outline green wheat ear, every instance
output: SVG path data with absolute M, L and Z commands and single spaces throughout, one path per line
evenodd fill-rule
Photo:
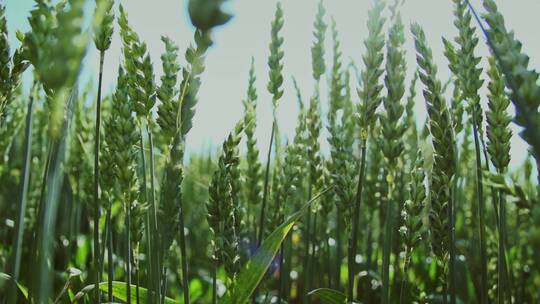
M 222 151 L 218 161 L 218 167 L 212 177 L 209 187 L 209 197 L 206 205 L 207 209 L 207 220 L 213 235 L 212 243 L 214 252 L 213 257 L 217 263 L 224 266 L 229 278 L 233 279 L 240 269 L 239 240 L 239 227 L 241 222 L 240 211 L 240 205 L 238 201 L 238 188 L 234 185 L 235 172 L 239 163 L 239 155 L 238 148 L 241 138 L 241 134 L 244 128 L 243 121 L 239 121 L 222 145 Z
M 277 109 L 279 99 L 283 96 L 283 91 L 282 87 L 283 81 L 283 59 L 284 53 L 282 49 L 284 38 L 279 34 L 284 24 L 283 10 L 280 2 L 277 2 L 274 19 L 271 25 L 271 32 L 270 55 L 268 58 L 269 74 L 269 81 L 267 85 L 267 90 L 274 96 L 272 100 L 274 111 Z
M 154 106 L 156 97 L 156 88 L 154 82 L 154 77 L 153 66 L 148 52 L 146 43 L 142 42 L 137 34 L 131 27 L 128 21 L 128 15 L 122 5 L 120 5 L 120 17 L 117 19 L 120 27 L 120 34 L 123 44 L 123 62 L 126 72 L 129 88 L 128 93 L 136 114 L 139 119 L 148 119 L 150 122 L 151 111 Z
M 128 78 L 121 66 L 118 73 L 117 87 L 112 99 L 112 105 L 110 117 L 106 123 L 105 128 L 110 132 L 109 136 L 111 140 L 107 140 L 107 146 L 116 164 L 114 174 L 118 185 L 117 190 L 124 203 L 129 205 L 136 198 L 137 184 L 136 164 L 137 160 L 136 147 L 139 140 L 136 123 L 132 115 L 133 107 L 132 103 L 129 99 L 128 90 Z
M 411 173 L 410 182 L 408 186 L 409 198 L 405 203 L 401 215 L 403 224 L 400 231 L 404 238 L 404 244 L 409 251 L 417 247 L 422 240 L 424 235 L 423 226 L 423 211 L 425 207 L 426 193 L 424 182 L 426 176 L 424 166 L 424 159 L 421 152 L 419 151 Z
M 168 38 L 162 38 L 166 46 L 166 51 L 162 57 L 164 68 L 164 75 L 162 79 L 162 85 L 158 90 L 158 96 L 163 102 L 159 108 L 157 121 L 164 133 L 169 145 L 169 149 L 163 170 L 164 174 L 162 181 L 159 210 L 163 217 L 164 224 L 160 226 L 160 234 L 162 246 L 162 254 L 166 255 L 176 236 L 181 230 L 181 219 L 183 210 L 182 195 L 182 185 L 184 177 L 184 169 L 183 164 L 185 149 L 185 138 L 192 125 L 192 119 L 195 113 L 194 107 L 197 102 L 197 94 L 200 87 L 200 75 L 204 70 L 204 54 L 209 45 L 207 40 L 198 30 L 195 34 L 195 43 L 186 50 L 185 55 L 188 66 L 183 69 L 183 77 L 177 93 L 174 88 L 176 81 L 175 72 L 179 70 L 177 59 L 177 49 Z
M 316 17 L 314 24 L 314 32 L 315 40 L 311 48 L 312 58 L 312 71 L 314 80 L 319 80 L 321 76 L 325 73 L 325 69 L 326 69 L 324 57 L 325 51 L 324 43 L 325 39 L 325 34 L 327 26 L 324 21 L 325 9 L 322 0 L 320 0 L 318 5 L 318 9 Z
M 463 122 L 464 110 L 465 108 L 463 104 L 464 98 L 462 91 L 463 91 L 462 85 L 460 83 L 460 78 L 456 76 L 453 79 L 453 94 L 451 102 L 452 119 L 454 128 L 456 135 L 460 134 L 463 129 Z M 453 44 L 449 41 L 444 38 L 442 38 L 445 49 L 445 55 L 449 62 L 448 68 L 449 67 L 453 75 L 459 75 L 459 60 L 457 52 Z
M 451 68 L 459 80 L 463 97 L 469 104 L 468 110 L 470 115 L 476 115 L 475 119 L 479 133 L 483 134 L 482 122 L 483 120 L 482 110 L 480 104 L 480 97 L 478 93 L 483 84 L 482 76 L 482 68 L 477 67 L 482 59 L 474 54 L 479 41 L 476 36 L 475 29 L 471 23 L 472 15 L 467 9 L 467 3 L 463 0 L 453 0 L 455 7 L 454 14 L 456 19 L 454 23 L 459 33 L 455 40 L 459 47 L 456 51 L 456 55 L 459 60 L 454 60 L 455 67 Z
M 114 1 L 112 0 L 98 0 L 96 7 L 96 16 L 102 16 L 101 22 L 98 22 L 94 30 L 95 34 L 94 38 L 94 42 L 97 49 L 98 50 L 103 52 L 109 49 L 111 44 L 114 28 L 113 24 L 114 20 L 114 11 L 113 7 Z
M 353 155 L 353 148 L 354 134 L 346 132 L 354 125 L 351 109 L 348 109 L 349 97 L 343 92 L 348 86 L 348 80 L 345 76 L 346 72 L 342 69 L 342 63 L 340 45 L 338 34 L 336 21 L 333 17 L 331 27 L 333 46 L 333 60 L 330 93 L 330 108 L 328 112 L 328 128 L 329 136 L 327 140 L 330 146 L 330 160 L 327 164 L 329 177 L 334 185 L 334 192 L 337 198 L 335 202 L 341 213 L 347 229 L 351 229 L 352 211 L 352 206 L 355 195 L 355 169 Z M 341 120 L 338 118 L 341 112 Z
M 361 73 L 361 89 L 358 90 L 358 95 L 361 101 L 358 105 L 358 113 L 360 120 L 360 125 L 364 134 L 361 136 L 367 136 L 369 126 L 371 126 L 376 118 L 375 113 L 382 101 L 381 92 L 384 86 L 380 83 L 380 79 L 384 71 L 383 68 L 385 37 L 383 31 L 385 20 L 382 15 L 385 6 L 382 1 L 377 1 L 374 8 L 369 11 L 367 27 L 368 27 L 369 34 L 364 43 L 366 47 L 366 54 L 363 58 L 365 67 Z
M 487 125 L 488 149 L 493 165 L 501 172 L 505 172 L 508 166 L 510 159 L 510 140 L 512 136 L 509 126 L 511 119 L 510 115 L 507 113 L 510 102 L 506 95 L 504 80 L 496 65 L 495 59 L 490 56 L 488 73 L 490 80 L 488 87 L 489 110 L 487 113 Z
M 11 74 L 10 67 L 10 50 L 8 38 L 7 23 L 5 16 L 5 6 L 0 5 L 0 126 L 4 121 L 6 116 L 5 109 L 12 99 L 9 97 L 11 90 L 10 79 Z
M 157 122 L 163 132 L 168 144 L 170 144 L 174 136 L 177 131 L 176 116 L 178 105 L 176 101 L 179 91 L 178 86 L 178 74 L 181 68 L 178 62 L 178 47 L 167 37 L 163 36 L 161 39 L 165 45 L 165 52 L 161 56 L 163 70 L 163 74 L 161 78 L 161 85 L 157 90 L 157 96 L 161 103 L 158 108 L 158 115 Z
M 257 141 L 255 134 L 257 124 L 256 117 L 257 119 L 256 110 L 258 97 L 255 85 L 256 80 L 255 73 L 254 60 L 252 57 L 249 73 L 247 95 L 243 102 L 244 108 L 244 123 L 245 127 L 244 132 L 246 135 L 246 144 L 247 150 L 246 154 L 247 166 L 245 170 L 246 182 L 246 194 L 245 194 L 248 204 L 258 204 L 261 202 L 262 184 L 262 166 L 259 157 L 259 150 L 257 146 Z
M 42 84 L 48 97 L 48 111 L 49 116 L 48 135 L 55 140 L 60 134 L 60 129 L 63 121 L 68 93 L 74 86 L 78 77 L 82 59 L 85 53 L 89 37 L 83 27 L 84 9 L 84 1 L 71 0 L 59 2 L 55 7 L 43 1 L 39 1 L 31 12 L 29 19 L 31 31 L 27 32 L 22 39 L 24 48 L 20 57 L 29 61 L 34 67 L 35 73 Z
M 538 83 L 539 74 L 536 71 L 529 68 L 529 58 L 522 50 L 522 45 L 520 41 L 516 39 L 514 33 L 506 28 L 504 18 L 498 10 L 497 6 L 493 0 L 485 0 L 484 3 L 487 13 L 484 17 L 489 26 L 487 30 L 488 43 L 494 54 L 500 70 L 504 75 L 505 83 L 510 90 L 510 98 L 516 108 L 515 122 L 525 128 L 520 134 L 523 139 L 533 147 L 533 155 L 538 164 L 540 157 L 540 138 L 538 135 L 540 128 L 540 115 L 537 113 L 540 106 L 540 87 Z
M 380 117 L 382 130 L 382 134 L 386 140 L 384 141 L 382 149 L 386 159 L 390 161 L 392 165 L 400 155 L 403 150 L 403 142 L 402 137 L 406 130 L 406 126 L 402 119 L 404 111 L 402 100 L 405 93 L 405 75 L 406 71 L 405 52 L 402 48 L 405 42 L 404 31 L 404 27 L 399 14 L 395 18 L 395 20 L 390 29 L 387 50 L 386 73 L 385 82 L 388 92 L 388 96 L 383 98 L 384 112 Z
M 450 199 L 450 190 L 451 182 L 455 172 L 455 150 L 454 152 L 455 141 L 452 124 L 445 100 L 442 94 L 442 87 L 440 82 L 437 78 L 437 68 L 433 62 L 432 51 L 427 45 L 425 34 L 423 30 L 418 24 L 414 23 L 410 28 L 415 38 L 415 45 L 417 52 L 417 61 L 420 68 L 420 72 L 419 76 L 425 87 L 423 92 L 428 112 L 428 118 L 429 130 L 432 136 L 432 140 L 434 151 L 434 159 L 433 172 L 430 190 L 431 196 L 430 226 L 432 234 L 432 245 L 434 253 L 441 261 L 445 260 L 448 250 L 449 240 L 448 229 L 450 224 L 448 221 L 448 211 Z
M 23 53 L 25 48 L 24 45 L 19 48 L 11 56 L 8 35 L 7 23 L 5 15 L 5 6 L 0 5 L 0 127 L 4 124 L 9 113 L 9 107 L 18 94 L 17 90 L 20 88 L 21 76 L 28 66 L 28 63 Z

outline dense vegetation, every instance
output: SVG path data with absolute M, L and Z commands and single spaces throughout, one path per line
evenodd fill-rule
M 189 0 L 188 11 L 195 29 L 191 45 L 184 51 L 185 64 L 181 64 L 179 48 L 168 37 L 161 37 L 166 50 L 160 59 L 150 58 L 146 44 L 131 27 L 126 11 L 112 0 L 97 0 L 90 29 L 84 26 L 85 0 L 36 1 L 29 18 L 30 32 L 16 34 L 22 46 L 10 50 L 4 6 L 0 8 L 0 298 L 5 303 L 125 302 L 130 303 L 376 303 L 538 303 L 540 299 L 540 213 L 537 172 L 540 149 L 540 83 L 513 32 L 509 31 L 493 0 L 485 0 L 481 17 L 466 0 L 452 0 L 458 37 L 442 39 L 452 78 L 443 85 L 421 24 L 413 23 L 408 30 L 399 13 L 402 1 L 375 1 L 368 14 L 366 48 L 356 69 L 342 58 L 337 21 L 326 15 L 322 0 L 315 18 L 311 50 L 314 87 L 306 91 L 295 81 L 299 110 L 295 135 L 286 140 L 280 132 L 277 111 L 284 94 L 284 60 L 282 28 L 287 24 L 279 2 L 271 26 L 267 88 L 273 100 L 259 100 L 253 63 L 247 77 L 247 93 L 243 99 L 244 115 L 214 154 L 186 156 L 186 139 L 192 126 L 207 52 L 212 52 L 212 29 L 227 23 L 231 16 L 221 10 L 224 0 Z M 102 96 L 103 65 L 115 28 L 121 33 L 123 57 L 112 96 Z M 94 42 L 100 57 L 98 85 L 78 92 L 81 63 L 89 44 Z M 258 150 L 256 106 L 266 102 L 274 108 L 268 152 Z M 509 169 L 512 122 L 521 127 L 521 135 L 530 147 L 530 156 L 522 166 Z M 415 42 L 417 65 L 415 75 L 407 75 L 404 44 L 408 38 Z M 424 124 L 418 123 L 414 110 L 417 101 L 425 105 L 429 116 Z M 492 56 L 482 59 L 476 50 L 480 41 L 487 41 Z M 22 90 L 22 73 L 32 73 L 31 90 Z M 156 80 L 154 65 L 161 62 L 164 74 Z M 320 82 L 329 82 L 329 94 L 321 94 Z M 325 39 L 331 39 L 333 49 L 325 50 Z M 331 147 L 327 153 L 320 146 L 324 140 Z M 328 104 L 327 114 L 321 111 L 322 102 Z

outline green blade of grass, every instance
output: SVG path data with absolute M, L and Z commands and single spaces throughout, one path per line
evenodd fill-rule
M 256 253 L 243 267 L 238 276 L 236 283 L 236 288 L 229 294 L 225 298 L 222 302 L 224 304 L 242 304 L 247 302 L 252 294 L 255 290 L 262 279 L 284 240 L 296 222 L 307 212 L 314 201 L 332 188 L 327 188 L 314 197 L 308 202 L 298 211 L 291 216 L 277 228 L 264 240 Z
M 9 291 L 8 298 L 8 303 L 17 303 L 17 296 L 15 284 L 18 279 L 20 270 L 21 260 L 25 221 L 25 216 L 27 201 L 30 175 L 31 159 L 32 131 L 32 127 L 34 96 L 31 94 L 27 110 L 24 145 L 24 152 L 23 175 L 21 187 L 21 198 L 17 207 L 15 238 L 13 258 L 13 272 L 12 270 L 13 279 L 12 286 Z
M 50 165 L 47 170 L 45 182 L 46 186 L 46 192 L 41 207 L 44 211 L 40 214 L 39 223 L 37 230 L 37 257 L 35 263 L 37 266 L 37 274 L 34 278 L 36 303 L 46 303 L 52 290 L 52 282 L 53 266 L 51 262 L 53 254 L 53 246 L 55 239 L 55 226 L 61 194 L 60 192 L 64 174 L 63 167 L 66 151 L 66 144 L 74 109 L 77 101 L 78 90 L 76 84 L 69 95 L 67 93 L 63 94 L 59 94 L 54 98 L 60 98 L 67 97 L 66 113 L 62 123 L 63 123 L 61 134 L 51 143 L 49 152 L 50 158 Z
M 336 290 L 327 288 L 320 288 L 312 291 L 307 294 L 310 296 L 315 297 L 319 299 L 321 304 L 343 304 L 347 303 L 347 300 L 346 295 Z
M 112 293 L 115 299 L 125 302 L 128 302 L 126 297 L 128 286 L 125 282 L 114 281 L 112 286 Z M 149 303 L 149 293 L 147 289 L 139 286 L 139 303 Z M 130 284 L 131 293 L 130 291 L 131 297 L 130 301 L 133 303 L 137 303 L 136 292 L 136 285 Z M 179 304 L 183 302 L 176 301 L 170 298 L 166 297 L 165 298 L 164 304 Z M 108 292 L 109 286 L 108 288 L 108 283 L 104 282 L 100 284 L 100 290 L 104 292 Z
M 29 300 L 28 295 L 28 288 L 17 282 L 15 282 L 17 287 L 20 292 L 24 297 L 27 300 Z M 13 282 L 12 277 L 8 274 L 1 272 L 0 273 L 0 282 L 3 281 L 9 282 Z

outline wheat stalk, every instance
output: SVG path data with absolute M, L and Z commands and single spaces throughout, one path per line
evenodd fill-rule
M 405 44 L 404 28 L 400 15 L 397 11 L 397 4 L 392 7 L 393 12 L 393 22 L 388 35 L 385 84 L 389 94 L 383 99 L 384 111 L 380 118 L 381 129 L 384 140 L 382 147 L 382 152 L 385 158 L 386 167 L 388 172 L 387 179 L 389 188 L 388 193 L 389 194 L 386 208 L 385 231 L 385 236 L 383 252 L 382 283 L 382 292 L 381 303 L 387 303 L 390 301 L 389 276 L 390 248 L 394 231 L 394 216 L 393 211 L 396 198 L 397 168 L 398 159 L 403 151 L 404 145 L 402 138 L 406 130 L 406 126 L 402 119 L 404 108 L 402 104 L 402 99 L 405 93 L 405 75 L 406 71 L 405 54 L 403 47 L 404 42 Z
M 366 152 L 369 130 L 373 125 L 376 119 L 375 112 L 382 102 L 381 91 L 383 87 L 380 81 L 383 72 L 383 66 L 384 54 L 383 50 L 385 42 L 383 31 L 385 20 L 381 15 L 385 5 L 382 1 L 376 1 L 374 7 L 369 11 L 368 16 L 367 26 L 369 34 L 364 43 L 366 47 L 366 54 L 362 57 L 365 67 L 360 76 L 361 88 L 357 90 L 361 101 L 358 105 L 357 109 L 359 121 L 360 133 L 361 160 L 358 178 L 357 189 L 353 213 L 353 221 L 352 234 L 349 240 L 349 257 L 348 298 L 353 300 L 353 285 L 355 269 L 354 264 L 354 260 L 357 250 L 357 244 L 360 210 L 361 206 L 362 188 L 365 178 Z
M 507 111 L 510 101 L 506 96 L 504 80 L 496 65 L 495 59 L 490 56 L 488 73 L 490 80 L 488 87 L 489 110 L 487 113 L 487 136 L 488 140 L 487 151 L 491 157 L 491 161 L 499 174 L 504 174 L 507 170 L 510 159 L 510 140 L 512 136 L 509 126 L 511 119 Z M 508 292 L 507 282 L 506 259 L 506 205 L 503 192 L 499 191 L 498 195 L 499 205 L 499 217 L 498 272 L 498 302 L 503 303 L 504 299 Z
M 403 269 L 403 276 L 400 291 L 400 303 L 403 303 L 405 285 L 407 281 L 407 272 L 413 250 L 418 247 L 424 236 L 423 225 L 423 212 L 425 207 L 426 193 L 424 182 L 426 176 L 424 169 L 424 159 L 421 152 L 419 151 L 411 173 L 410 182 L 408 186 L 408 190 L 409 194 L 408 199 L 404 204 L 404 206 L 401 212 L 402 226 L 398 229 L 404 240 L 405 249 L 405 253 Z
M 247 165 L 245 170 L 246 182 L 246 190 L 245 196 L 247 203 L 247 207 L 258 205 L 261 200 L 261 194 L 262 188 L 261 184 L 262 178 L 262 166 L 259 159 L 259 151 L 255 134 L 257 124 L 256 119 L 257 93 L 255 85 L 256 81 L 254 63 L 253 57 L 250 65 L 247 95 L 243 102 L 244 110 L 245 127 L 244 131 L 246 135 L 246 148 L 247 146 L 246 159 Z M 256 223 L 251 223 L 248 212 L 247 218 L 248 226 Z M 253 227 L 255 232 L 256 228 L 257 227 Z
M 488 39 L 488 43 L 491 49 L 494 54 L 501 71 L 505 76 L 505 83 L 511 90 L 509 97 L 516 107 L 516 115 L 515 120 L 517 124 L 524 127 L 524 131 L 520 134 L 523 139 L 533 147 L 533 154 L 538 163 L 540 155 L 540 142 L 537 135 L 540 125 L 540 120 L 537 113 L 540 103 L 540 86 L 536 85 L 539 75 L 536 71 L 529 69 L 529 58 L 522 50 L 522 45 L 520 41 L 516 39 L 514 33 L 506 28 L 504 17 L 503 17 L 494 1 L 490 0 L 484 0 L 484 6 L 487 11 L 485 18 L 489 26 L 487 30 L 482 27 Z
M 94 285 L 97 303 L 100 303 L 99 284 L 101 280 L 101 266 L 103 263 L 102 258 L 99 254 L 100 247 L 99 230 L 100 208 L 100 171 L 101 119 L 102 88 L 103 72 L 105 53 L 111 44 L 113 29 L 114 13 L 112 8 L 114 3 L 112 0 L 97 1 L 96 10 L 96 16 L 103 14 L 103 18 L 97 29 L 94 39 L 94 43 L 100 54 L 97 101 L 95 120 L 96 121 L 95 130 L 94 161 L 94 187 L 93 191 L 94 205 L 94 257 L 96 260 L 96 270 Z M 107 300 L 112 301 L 112 291 L 109 291 Z M 112 277 L 109 281 L 109 290 L 111 290 L 112 282 Z M 112 273 L 112 265 L 109 265 L 109 273 Z M 112 247 L 108 249 L 112 252 Z
M 229 280 L 228 284 L 231 289 L 234 286 L 235 278 L 240 268 L 239 241 L 239 235 L 238 226 L 242 219 L 238 217 L 240 205 L 238 201 L 238 188 L 234 185 L 235 175 L 239 161 L 238 148 L 241 138 L 241 133 L 243 130 L 243 121 L 237 123 L 233 131 L 229 134 L 222 147 L 223 151 L 218 160 L 218 167 L 212 177 L 209 187 L 209 199 L 207 203 L 207 220 L 213 235 L 212 243 L 213 251 L 212 257 L 215 262 L 217 268 L 220 264 L 224 266 Z M 217 291 L 215 288 L 213 294 L 214 304 L 216 299 Z M 216 277 L 212 278 L 215 282 Z
M 451 231 L 451 194 L 452 182 L 455 172 L 455 139 L 449 112 L 447 108 L 446 101 L 442 95 L 442 87 L 440 82 L 437 78 L 437 67 L 433 62 L 432 51 L 427 45 L 425 34 L 421 26 L 415 23 L 410 27 L 415 39 L 415 45 L 417 53 L 417 62 L 420 69 L 420 78 L 425 87 L 423 93 L 428 111 L 429 131 L 431 133 L 434 152 L 433 158 L 433 170 L 430 184 L 431 208 L 429 216 L 432 239 L 432 249 L 439 262 L 445 266 L 448 256 Z M 446 292 L 446 281 L 443 286 Z
M 272 127 L 270 137 L 270 142 L 268 148 L 264 180 L 263 189 L 263 193 L 259 223 L 259 230 L 257 240 L 257 247 L 261 244 L 265 229 L 264 226 L 269 184 L 271 154 L 273 142 L 275 137 L 276 122 L 276 111 L 279 101 L 283 95 L 283 91 L 282 87 L 283 81 L 283 77 L 282 73 L 283 69 L 283 59 L 284 53 L 282 49 L 282 46 L 284 39 L 280 34 L 284 23 L 283 11 L 280 1 L 276 5 L 276 9 L 273 20 L 271 24 L 271 31 L 270 54 L 267 62 L 269 69 L 269 81 L 267 85 L 267 89 L 272 96 L 273 118 Z
M 118 185 L 115 190 L 124 207 L 126 222 L 126 243 L 127 247 L 126 260 L 126 272 L 128 284 L 131 284 L 131 242 L 132 244 L 131 233 L 132 229 L 131 224 L 131 211 L 136 208 L 138 193 L 137 195 L 138 181 L 136 171 L 137 160 L 136 155 L 137 144 L 139 140 L 135 118 L 132 115 L 134 105 L 129 98 L 129 79 L 121 66 L 118 73 L 117 87 L 112 100 L 111 115 L 105 126 L 111 133 L 111 141 L 108 143 L 109 151 L 113 156 L 116 164 L 114 172 L 116 182 Z M 127 288 L 127 298 L 130 299 L 131 289 Z

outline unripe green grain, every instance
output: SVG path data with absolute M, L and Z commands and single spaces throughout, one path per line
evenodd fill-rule
M 484 0 L 484 6 L 487 11 L 485 18 L 490 28 L 486 31 L 489 45 L 495 56 L 500 69 L 503 74 L 507 86 L 511 91 L 509 96 L 516 108 L 515 122 L 525 129 L 519 134 L 528 143 L 533 147 L 533 154 L 538 164 L 540 157 L 540 141 L 538 134 L 540 127 L 540 116 L 537 111 L 540 105 L 540 86 L 537 84 L 539 76 L 537 72 L 529 68 L 529 58 L 522 50 L 522 45 L 520 41 L 516 39 L 514 33 L 506 28 L 504 17 L 498 10 L 497 6 L 493 0 Z
M 181 69 L 178 60 L 178 47 L 167 37 L 163 36 L 162 39 L 165 45 L 165 52 L 161 57 L 163 69 L 163 75 L 161 78 L 161 85 L 157 91 L 157 96 L 161 103 L 158 108 L 158 115 L 157 122 L 163 132 L 167 142 L 170 144 L 177 130 L 177 120 L 176 115 L 178 106 L 176 100 L 178 97 L 179 90 L 177 87 L 178 79 L 177 81 L 178 73 Z
M 224 265 L 226 271 L 229 279 L 234 283 L 234 279 L 240 268 L 239 240 L 237 228 L 242 218 L 238 218 L 240 205 L 238 201 L 238 190 L 234 184 L 234 173 L 239 163 L 238 147 L 243 129 L 243 120 L 235 126 L 234 131 L 229 134 L 222 147 L 223 151 L 218 160 L 218 168 L 214 173 L 209 188 L 209 199 L 206 206 L 208 211 L 207 218 L 208 223 L 213 233 L 213 239 L 212 243 L 214 252 L 213 257 L 218 264 Z
M 382 17 L 382 13 L 385 6 L 382 1 L 376 1 L 375 6 L 369 12 L 367 27 L 369 32 L 368 37 L 365 41 L 366 53 L 363 57 L 365 67 L 361 72 L 361 81 L 362 87 L 357 91 L 361 101 L 358 106 L 358 110 L 362 132 L 367 134 L 369 126 L 372 125 L 375 119 L 375 112 L 382 101 L 381 92 L 383 87 L 379 80 L 384 72 L 383 67 L 384 54 L 383 51 L 385 40 L 383 28 L 386 19 Z
M 114 17 L 113 0 L 97 0 L 96 11 L 96 16 L 102 16 L 101 22 L 99 22 L 94 30 L 95 34 L 94 38 L 94 42 L 96 47 L 99 51 L 103 52 L 109 49 L 111 44 L 113 31 L 114 31 L 113 25 Z
M 451 71 L 455 76 L 453 80 L 453 95 L 451 101 L 451 112 L 454 129 L 456 135 L 460 134 L 463 129 L 463 116 L 465 107 L 463 103 L 464 99 L 462 91 L 463 91 L 462 85 L 460 83 L 459 71 L 459 60 L 457 52 L 453 44 L 449 41 L 443 38 L 443 43 L 445 47 L 445 55 L 449 62 L 448 66 Z
M 251 66 L 249 72 L 249 77 L 247 95 L 243 102 L 244 108 L 244 121 L 245 127 L 244 132 L 246 135 L 246 142 L 247 152 L 246 156 L 247 166 L 245 170 L 246 182 L 246 191 L 245 195 L 248 205 L 256 205 L 260 203 L 262 190 L 262 166 L 259 159 L 259 151 L 255 134 L 257 122 L 256 119 L 257 93 L 255 85 L 256 78 L 255 75 L 254 61 L 252 57 Z
M 388 303 L 390 300 L 390 287 L 389 268 L 391 249 L 392 237 L 394 233 L 394 205 L 396 204 L 397 192 L 397 168 L 398 160 L 404 148 L 403 137 L 406 130 L 406 126 L 402 119 L 404 108 L 402 102 L 405 91 L 405 75 L 406 71 L 405 54 L 403 47 L 405 41 L 404 32 L 404 27 L 399 14 L 394 11 L 398 8 L 394 5 L 392 8 L 395 14 L 393 17 L 393 23 L 389 31 L 389 35 L 387 47 L 387 54 L 385 84 L 389 94 L 383 99 L 384 113 L 379 116 L 382 129 L 382 135 L 385 140 L 382 143 L 382 150 L 388 172 L 387 178 L 389 187 L 388 195 L 388 200 L 386 208 L 385 235 L 383 254 L 382 281 L 382 296 L 381 303 Z
M 434 158 L 433 173 L 430 187 L 431 195 L 430 227 L 432 234 L 432 245 L 434 253 L 440 261 L 444 261 L 448 255 L 449 230 L 448 211 L 450 199 L 450 195 L 451 181 L 454 175 L 455 169 L 455 155 L 454 148 L 455 140 L 449 113 L 442 92 L 441 84 L 437 77 L 437 68 L 434 63 L 431 49 L 427 46 L 426 38 L 423 29 L 417 24 L 413 24 L 411 30 L 415 38 L 415 44 L 417 52 L 417 61 L 421 70 L 419 75 L 421 80 L 425 86 L 423 93 L 425 98 L 429 117 L 429 128 L 432 138 L 434 153 Z
M 488 146 L 487 148 L 493 164 L 500 172 L 505 172 L 508 166 L 510 159 L 510 141 L 512 134 L 509 128 L 511 117 L 507 112 L 510 102 L 506 95 L 504 80 L 496 65 L 495 59 L 490 56 L 488 73 L 490 80 L 488 87 L 489 92 L 488 96 L 489 104 L 488 102 L 489 110 L 487 113 L 487 128 Z
M 312 69 L 313 77 L 317 82 L 325 72 L 326 67 L 324 58 L 325 50 L 324 44 L 325 40 L 325 34 L 327 26 L 324 20 L 325 10 L 322 0 L 320 0 L 318 5 L 318 9 L 316 17 L 314 24 L 314 32 L 315 40 L 311 48 L 312 58 Z
M 487 135 L 488 139 L 487 150 L 491 157 L 491 161 L 499 174 L 504 174 L 507 170 L 510 159 L 510 141 L 512 134 L 509 128 L 511 117 L 507 112 L 510 102 L 506 95 L 504 79 L 497 67 L 495 58 L 490 57 L 488 73 L 490 80 L 488 87 L 489 110 L 487 113 Z M 500 190 L 497 197 L 499 204 L 498 208 L 499 230 L 497 276 L 498 280 L 497 297 L 499 303 L 504 303 L 506 296 L 511 297 L 508 285 L 508 276 L 506 260 L 506 233 L 507 227 L 506 201 L 502 190 Z
M 416 161 L 414 163 L 408 188 L 409 195 L 403 206 L 401 213 L 402 225 L 399 230 L 400 233 L 403 238 L 403 242 L 405 246 L 405 254 L 403 270 L 403 275 L 400 293 L 400 302 L 403 303 L 405 286 L 407 279 L 407 272 L 413 250 L 417 247 L 424 238 L 425 232 L 423 222 L 423 212 L 425 207 L 426 193 L 424 182 L 426 176 L 424 168 L 424 160 L 421 152 L 418 152 Z
M 271 29 L 270 56 L 268 57 L 269 75 L 269 82 L 267 86 L 268 91 L 272 94 L 273 98 L 272 100 L 274 111 L 277 107 L 279 99 L 282 97 L 283 93 L 282 87 L 283 81 L 282 70 L 283 72 L 283 59 L 284 53 L 282 49 L 284 38 L 279 35 L 284 23 L 283 12 L 282 7 L 280 2 L 277 3 L 274 19 L 272 22 Z

